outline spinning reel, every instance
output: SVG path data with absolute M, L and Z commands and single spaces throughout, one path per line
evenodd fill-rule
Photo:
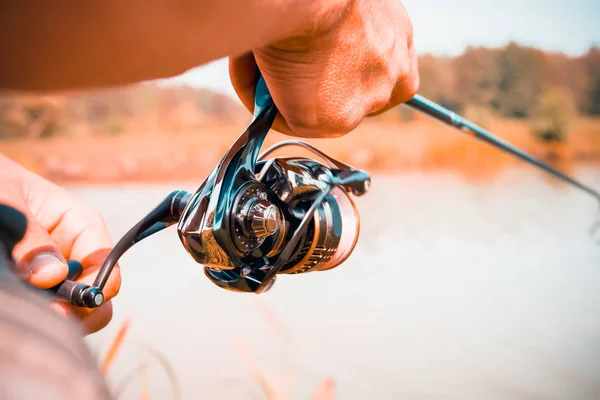
M 253 120 L 246 130 L 229 149 L 195 193 L 173 191 L 151 212 L 122 237 L 108 256 L 92 286 L 74 282 L 81 272 L 81 264 L 70 262 L 69 278 L 49 291 L 77 306 L 92 308 L 99 307 L 104 301 L 102 290 L 115 264 L 126 251 L 141 240 L 177 223 L 177 232 L 185 249 L 203 268 L 208 279 L 221 288 L 238 292 L 262 293 L 271 288 L 278 274 L 294 274 L 332 269 L 344 262 L 354 249 L 359 235 L 359 215 L 352 199 L 367 192 L 370 185 L 370 174 L 333 159 L 306 143 L 295 141 L 284 141 L 272 147 L 259 156 L 259 150 L 277 114 L 277 109 L 261 76 L 257 82 Z M 600 193 L 496 137 L 486 130 L 418 94 L 405 104 L 520 159 L 589 194 L 600 203 Z M 325 163 L 306 158 L 292 157 L 265 159 L 269 154 L 278 148 L 292 145 L 301 146 L 321 157 Z M 593 225 L 590 234 L 600 243 L 600 220 Z
M 354 249 L 359 235 L 359 216 L 352 197 L 364 195 L 370 187 L 370 175 L 330 157 L 306 143 L 295 141 L 285 141 L 277 144 L 259 156 L 259 150 L 278 112 L 262 77 L 257 82 L 253 120 L 246 130 L 229 149 L 196 192 L 174 191 L 143 219 L 124 235 L 109 254 L 92 286 L 74 282 L 81 271 L 80 265 L 71 263 L 69 278 L 50 290 L 73 305 L 91 308 L 99 307 L 104 301 L 102 290 L 119 258 L 132 246 L 151 235 L 176 224 L 179 237 L 184 247 L 194 260 L 203 265 L 207 278 L 221 288 L 238 292 L 262 293 L 271 288 L 278 274 L 294 274 L 332 269 L 344 262 Z M 283 146 L 301 146 L 322 158 L 324 163 L 302 157 L 266 158 L 270 153 Z

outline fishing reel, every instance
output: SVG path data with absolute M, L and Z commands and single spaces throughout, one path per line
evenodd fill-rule
M 332 158 L 306 143 L 295 141 L 285 141 L 277 144 L 259 156 L 259 150 L 277 114 L 277 109 L 261 76 L 256 86 L 255 109 L 252 121 L 246 130 L 229 149 L 194 194 L 176 190 L 170 194 L 116 244 L 104 263 L 93 285 L 89 286 L 74 281 L 81 271 L 72 267 L 69 278 L 49 291 L 78 307 L 98 308 L 104 301 L 102 290 L 119 258 L 136 243 L 174 224 L 182 244 L 195 261 L 202 265 L 208 279 L 219 287 L 236 292 L 262 293 L 271 288 L 278 274 L 295 274 L 332 269 L 344 262 L 353 251 L 359 236 L 359 215 L 352 197 L 364 195 L 370 187 L 370 175 Z M 285 146 L 300 146 L 320 157 L 323 161 L 300 157 L 286 157 L 266 158 L 274 151 Z
M 205 266 L 206 276 L 216 285 L 232 291 L 260 293 L 269 289 L 274 282 L 276 274 L 293 274 L 332 269 L 345 261 L 355 247 L 359 233 L 359 216 L 352 197 L 364 195 L 369 190 L 370 176 L 328 156 L 306 143 L 294 141 L 280 142 L 258 157 L 259 149 L 275 117 L 277 111 L 261 77 L 257 86 L 254 120 L 246 131 L 228 151 L 206 181 L 189 200 L 181 215 L 177 228 L 179 236 L 185 248 L 197 262 Z M 268 155 L 279 148 L 294 145 L 301 146 L 320 156 L 327 164 L 307 158 L 291 157 L 265 159 Z
M 227 166 L 215 174 L 214 181 L 200 188 L 191 198 L 181 217 L 177 229 L 183 245 L 196 261 L 204 266 L 207 277 L 218 286 L 235 291 L 260 293 L 270 288 L 277 274 L 293 274 L 332 269 L 345 261 L 355 247 L 359 233 L 359 215 L 351 196 L 361 196 L 369 189 L 370 179 L 369 174 L 354 169 L 319 152 L 303 142 L 283 142 L 271 148 L 256 163 L 253 147 L 258 144 L 249 141 L 224 159 Z M 287 145 L 301 145 L 322 156 L 329 165 L 306 158 L 278 158 L 264 159 L 270 152 Z
M 219 287 L 238 292 L 262 293 L 272 286 L 277 274 L 293 274 L 331 269 L 341 264 L 352 252 L 359 236 L 359 216 L 352 197 L 364 195 L 370 187 L 370 175 L 328 156 L 306 143 L 294 141 L 281 142 L 259 156 L 259 151 L 278 111 L 261 76 L 257 82 L 253 120 L 246 130 L 229 149 L 196 192 L 192 194 L 182 191 L 173 192 L 119 241 L 108 256 L 92 286 L 73 282 L 81 272 L 81 264 L 70 262 L 68 279 L 49 291 L 77 306 L 93 308 L 104 303 L 102 290 L 117 260 L 134 244 L 155 233 L 175 224 L 183 246 L 196 261 L 203 265 L 206 276 Z M 406 105 L 517 158 L 592 196 L 600 204 L 599 192 L 515 147 L 455 113 L 419 95 L 415 95 Z M 320 157 L 324 162 L 299 157 L 265 158 L 278 148 L 290 145 L 302 146 Z M 600 244 L 600 214 L 590 231 L 590 236 Z

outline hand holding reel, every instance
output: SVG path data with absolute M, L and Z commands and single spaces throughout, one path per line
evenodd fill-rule
M 272 287 L 277 274 L 293 274 L 331 269 L 339 265 L 351 254 L 359 236 L 359 216 L 351 196 L 366 194 L 370 185 L 370 175 L 326 155 L 308 144 L 296 141 L 284 141 L 270 148 L 259 157 L 259 150 L 277 114 L 277 109 L 261 76 L 256 86 L 255 109 L 252 121 L 246 130 L 233 144 L 194 194 L 183 191 L 173 191 L 153 210 L 120 239 L 105 261 L 93 285 L 87 285 L 71 281 L 76 273 L 50 291 L 75 306 L 95 308 L 105 303 L 102 290 L 119 258 L 132 246 L 145 238 L 177 223 L 177 232 L 184 247 L 197 262 L 204 265 L 205 275 L 219 287 L 238 292 L 262 293 Z M 327 164 L 308 158 L 292 157 L 265 159 L 268 154 L 283 146 L 301 146 L 321 157 Z

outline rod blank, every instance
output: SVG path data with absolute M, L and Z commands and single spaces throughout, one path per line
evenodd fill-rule
M 564 174 L 545 163 L 537 159 L 495 136 L 490 132 L 455 113 L 424 97 L 418 94 L 404 104 L 446 124 L 454 127 L 462 131 L 488 143 L 497 148 L 505 152 L 513 155 L 521 159 L 582 190 L 593 196 L 600 201 L 600 193 L 588 186 Z

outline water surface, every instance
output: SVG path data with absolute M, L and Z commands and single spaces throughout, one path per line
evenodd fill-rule
M 361 216 L 361 237 L 354 252 L 344 265 L 327 272 L 280 277 L 271 291 L 260 296 L 229 293 L 213 285 L 183 249 L 173 228 L 142 242 L 121 259 L 123 286 L 115 304 L 115 320 L 102 332 L 89 337 L 93 349 L 101 354 L 125 316 L 133 316 L 130 335 L 110 377 L 115 384 L 149 356 L 142 346 L 149 343 L 173 364 L 185 399 L 236 399 L 263 398 L 236 344 L 242 342 L 254 360 L 275 385 L 286 386 L 295 374 L 294 399 L 307 399 L 319 380 L 327 375 L 335 379 L 340 399 L 600 399 L 600 247 L 592 244 L 586 233 L 598 209 L 594 199 L 529 170 L 510 172 L 486 182 L 473 183 L 451 174 L 408 174 L 396 176 L 374 176 L 371 193 L 357 201 Z M 193 190 L 196 183 L 176 185 L 128 185 L 105 187 L 70 187 L 72 191 L 88 199 L 100 209 L 115 241 L 171 190 L 177 188 Z M 148 365 L 152 398 L 169 399 L 168 381 L 155 360 Z M 599 169 L 580 170 L 578 176 L 600 189 Z M 138 377 L 122 398 L 138 398 Z

